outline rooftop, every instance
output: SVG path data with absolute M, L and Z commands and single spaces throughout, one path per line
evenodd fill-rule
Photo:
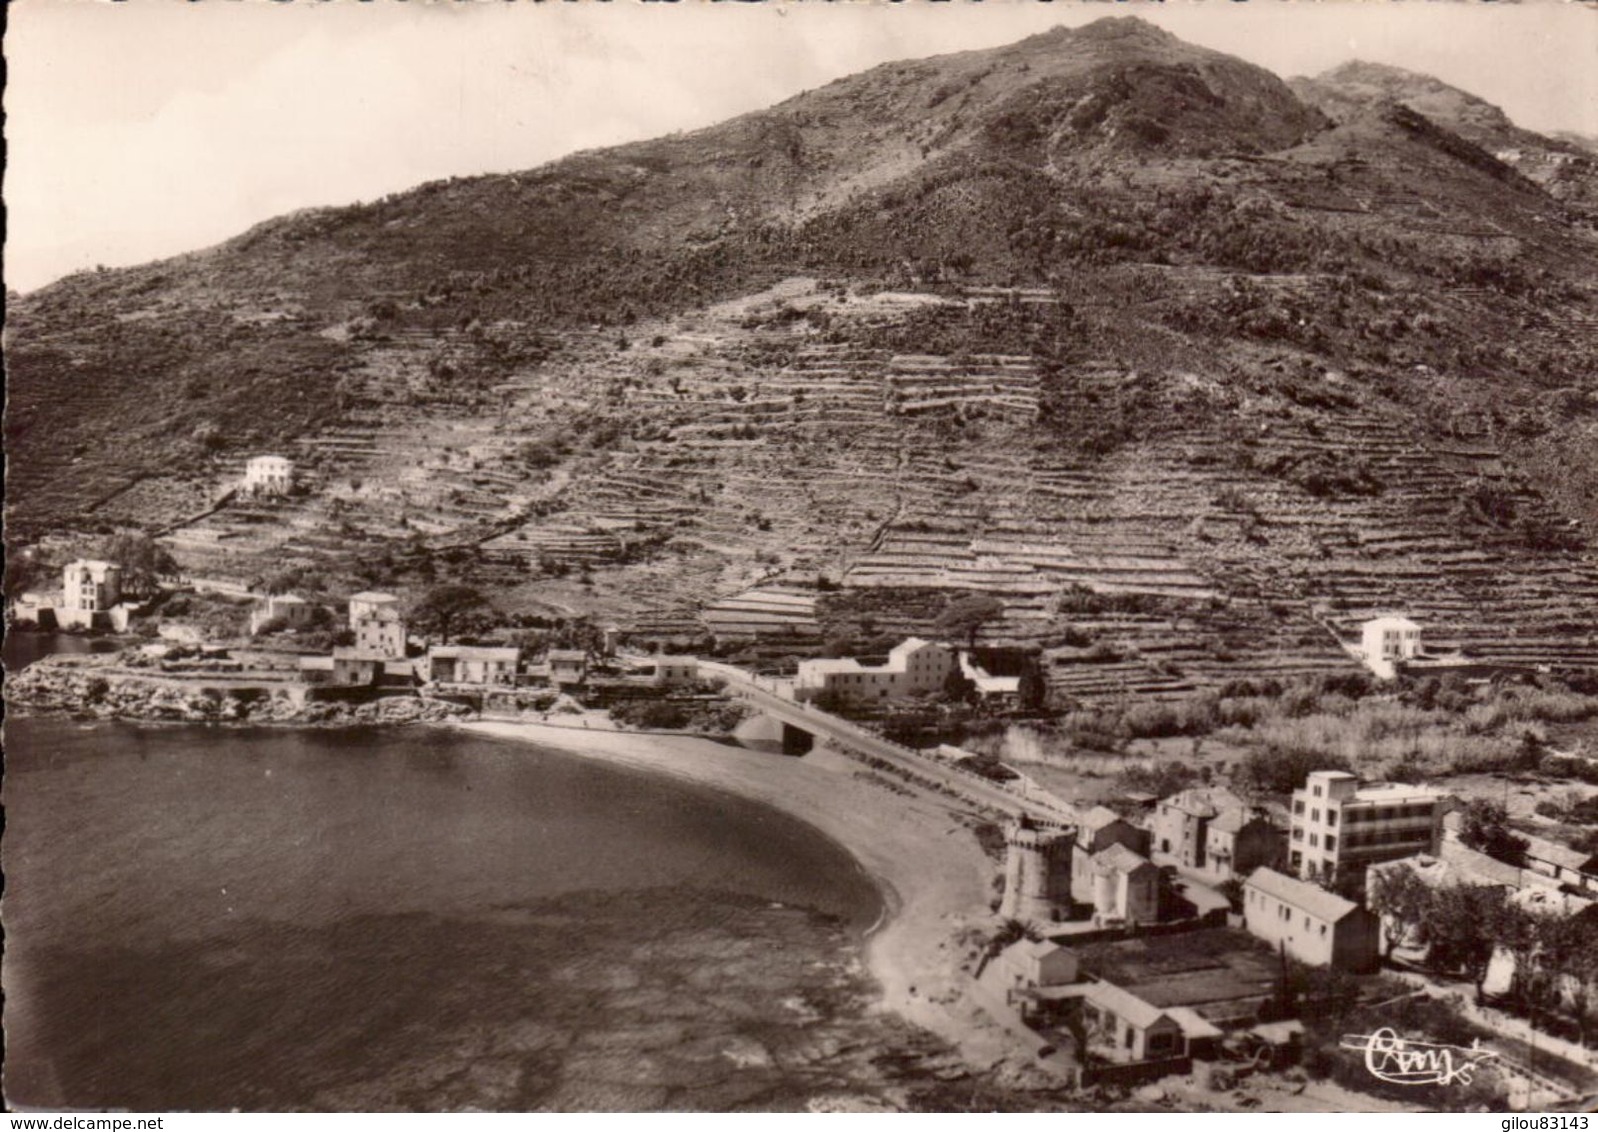
M 1096 831 L 1116 822 L 1124 820 L 1119 814 L 1102 805 L 1095 805 L 1081 816 L 1081 824 L 1084 829 L 1091 831 Z
M 1548 862 L 1562 868 L 1578 872 L 1598 873 L 1598 854 L 1583 851 L 1543 838 L 1528 834 L 1521 834 L 1528 842 L 1527 857 Z
M 1308 882 L 1289 877 L 1267 867 L 1259 867 L 1248 879 L 1245 887 L 1259 890 L 1316 918 L 1329 923 L 1336 923 L 1360 907 L 1353 902 Z
M 1059 952 L 1069 952 L 1068 948 L 1048 940 L 1023 940 L 1016 943 L 1013 947 L 1017 955 L 1035 959 L 1042 959 Z
M 386 603 L 397 602 L 398 598 L 393 594 L 371 591 L 367 591 L 352 595 L 349 599 L 352 603 L 358 601 L 368 603 Z
M 1100 981 L 1089 985 L 1082 997 L 1103 1009 L 1110 1012 L 1141 1029 L 1145 1029 L 1167 1016 L 1165 1012 L 1140 998 L 1135 994 L 1111 983 Z
M 1230 810 L 1242 808 L 1245 804 L 1239 796 L 1224 787 L 1199 787 L 1184 790 L 1161 801 L 1161 806 L 1169 806 L 1193 817 L 1214 817 Z
M 1361 785 L 1355 792 L 1353 800 L 1359 802 L 1369 802 L 1381 804 L 1400 804 L 1406 802 L 1432 802 L 1444 796 L 1444 791 L 1422 786 L 1398 783 L 1372 783 Z
M 521 649 L 514 647 L 456 645 L 458 646 L 436 646 L 428 649 L 428 658 L 433 659 L 452 659 L 514 662 L 520 658 Z
M 1417 629 L 1421 626 L 1416 622 L 1404 616 L 1394 614 L 1381 616 L 1367 620 L 1364 624 L 1366 627 L 1377 626 L 1410 629 Z
M 1101 873 L 1106 873 L 1112 871 L 1130 873 L 1141 868 L 1155 868 L 1149 860 L 1122 844 L 1117 843 L 1093 855 L 1092 859 L 1094 870 Z
M 1239 805 L 1220 814 L 1211 824 L 1210 829 L 1218 832 L 1237 833 L 1254 820 L 1266 820 L 1264 815 L 1241 805 Z

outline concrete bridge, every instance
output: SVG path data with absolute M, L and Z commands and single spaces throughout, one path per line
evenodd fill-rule
M 980 808 L 998 811 L 1011 817 L 1024 814 L 1048 823 L 1074 822 L 1079 816 L 1074 810 L 1058 808 L 1039 799 L 1026 797 L 999 783 L 935 759 L 887 739 L 841 717 L 793 699 L 791 682 L 758 676 L 736 667 L 717 662 L 699 661 L 700 676 L 724 679 L 729 694 L 735 695 L 783 726 L 783 746 L 786 753 L 803 754 L 817 738 L 862 755 L 882 760 L 924 782 L 931 783 Z

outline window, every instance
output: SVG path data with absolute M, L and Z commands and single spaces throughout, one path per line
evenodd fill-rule
M 1320 785 L 1315 785 L 1313 788 L 1313 795 L 1318 798 L 1322 796 L 1322 789 Z
M 1335 851 L 1336 849 L 1337 840 L 1335 836 L 1327 835 L 1325 838 L 1325 849 L 1329 852 Z
M 1312 832 L 1309 836 L 1309 844 L 1311 848 L 1319 848 L 1318 835 Z
M 1327 810 L 1327 824 L 1335 827 L 1338 822 L 1338 813 L 1334 810 Z
M 1293 812 L 1297 815 L 1302 815 L 1305 811 L 1305 802 L 1301 799 L 1294 799 Z
M 1320 926 L 1320 935 L 1324 938 L 1327 934 L 1327 925 L 1323 923 Z
M 1318 823 L 1320 820 L 1320 809 L 1311 809 L 1310 817 L 1311 821 Z

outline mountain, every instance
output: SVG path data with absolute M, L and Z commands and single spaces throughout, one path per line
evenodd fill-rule
M 248 579 L 298 567 L 319 584 L 415 587 L 455 574 L 492 588 L 506 610 L 594 612 L 673 638 L 715 623 L 797 650 L 832 632 L 926 628 L 950 593 L 985 590 L 1006 603 L 988 637 L 1049 645 L 1062 690 L 1178 692 L 1255 670 L 1310 670 L 1346 663 L 1334 636 L 1377 608 L 1411 608 L 1445 641 L 1536 663 L 1597 664 L 1598 579 L 1579 524 L 1598 521 L 1598 237 L 1582 201 L 1506 150 L 1534 144 L 1489 106 L 1418 77 L 1360 66 L 1293 83 L 1124 17 L 987 50 L 885 65 L 709 129 L 567 158 L 527 173 L 441 181 L 370 203 L 273 219 L 218 247 L 143 267 L 74 276 L 15 301 L 10 317 L 7 532 L 14 550 L 132 525 L 160 531 L 189 570 Z M 285 502 L 215 502 L 250 453 L 294 455 L 308 490 Z
M 1498 107 L 1434 78 L 1385 65 L 1351 61 L 1316 78 L 1294 80 L 1293 89 L 1306 101 L 1339 120 L 1380 104 L 1402 105 L 1492 154 L 1541 186 L 1555 198 L 1581 208 L 1588 218 L 1598 218 L 1598 152 L 1577 138 L 1541 135 L 1514 125 Z

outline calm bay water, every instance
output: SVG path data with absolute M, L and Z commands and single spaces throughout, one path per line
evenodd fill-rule
M 5 672 L 17 672 L 44 656 L 56 654 L 82 654 L 94 652 L 114 652 L 121 646 L 114 640 L 70 634 L 6 631 L 3 642 L 3 663 Z
M 351 731 L 232 730 L 11 718 L 6 725 L 4 869 L 6 1093 L 12 1104 L 150 1108 L 794 1108 L 820 1093 L 873 1091 L 881 1084 L 864 1060 L 838 1054 L 892 1039 L 863 1011 L 872 989 L 857 967 L 857 941 L 880 912 L 880 895 L 843 850 L 802 823 L 733 796 L 548 750 L 427 729 Z

